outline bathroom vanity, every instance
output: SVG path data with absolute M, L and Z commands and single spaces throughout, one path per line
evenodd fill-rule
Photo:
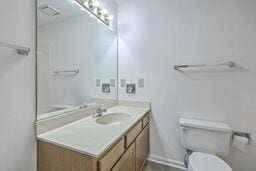
M 137 107 L 116 105 L 116 106 L 109 108 L 107 113 L 97 118 L 89 116 L 58 128 L 43 133 L 38 135 L 38 171 L 49 171 L 53 170 L 68 171 L 107 171 L 111 170 L 118 171 L 137 171 L 141 170 L 149 154 L 149 113 L 150 109 L 145 107 Z

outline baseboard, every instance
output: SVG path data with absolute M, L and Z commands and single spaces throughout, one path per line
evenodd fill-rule
M 149 161 L 150 161 L 161 164 L 169 166 L 183 170 L 187 170 L 187 169 L 184 164 L 184 163 L 179 161 L 166 158 L 154 155 L 149 155 L 148 160 Z

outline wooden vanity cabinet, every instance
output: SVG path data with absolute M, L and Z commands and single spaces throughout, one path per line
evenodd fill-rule
M 66 149 L 49 143 L 43 142 L 38 140 L 37 143 L 37 171 L 95 171 L 97 170 L 96 165 L 97 167 L 97 160 L 89 156 L 82 154 L 78 152 Z
M 139 121 L 119 139 L 103 155 L 98 158 L 96 158 L 74 151 L 63 148 L 49 143 L 38 140 L 37 143 L 37 170 L 40 171 L 111 171 L 141 171 L 147 158 L 149 154 L 149 114 L 147 114 Z
M 136 153 L 136 171 L 141 171 L 148 157 L 149 153 L 149 125 L 147 125 L 136 139 L 135 143 Z
M 113 168 L 112 171 L 140 171 L 142 170 L 147 159 L 150 151 L 150 146 L 149 141 L 150 143 L 149 136 L 149 115 L 148 113 L 128 131 L 125 136 L 126 138 L 126 148 L 128 148 L 121 159 L 118 162 Z M 135 154 L 133 154 L 133 153 L 133 148 L 135 152 Z M 129 144 L 133 143 L 132 144 L 132 145 Z

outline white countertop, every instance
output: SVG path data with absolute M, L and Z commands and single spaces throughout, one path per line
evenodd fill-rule
M 61 127 L 39 135 L 38 134 L 37 138 L 42 141 L 47 142 L 72 150 L 97 158 L 101 155 L 119 138 L 127 131 L 144 115 L 151 109 L 143 107 L 139 107 L 123 106 L 118 105 L 109 109 L 104 115 L 111 113 L 121 113 L 128 114 L 132 117 L 126 122 L 122 122 L 115 124 L 104 125 L 98 124 L 95 120 L 98 118 L 92 118 L 92 116 L 88 117 Z

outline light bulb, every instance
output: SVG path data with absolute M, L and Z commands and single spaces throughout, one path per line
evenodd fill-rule
M 107 14 L 108 10 L 107 12 L 107 9 L 103 8 L 105 9 L 102 9 L 101 13 L 103 14 Z
M 111 21 L 114 20 L 114 16 L 112 15 L 111 15 L 107 18 Z
M 99 7 L 100 3 L 98 1 L 94 0 L 92 4 L 94 7 Z

